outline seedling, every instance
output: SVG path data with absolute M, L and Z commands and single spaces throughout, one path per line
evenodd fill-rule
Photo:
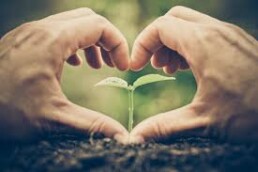
M 129 109 L 128 107 L 129 112 L 128 129 L 129 133 L 132 130 L 133 126 L 134 107 L 134 92 L 136 89 L 137 88 L 144 85 L 156 82 L 159 82 L 169 80 L 175 80 L 175 78 L 173 77 L 168 77 L 156 74 L 149 74 L 139 78 L 131 85 L 130 85 L 124 80 L 120 78 L 114 77 L 109 77 L 97 83 L 95 86 L 109 86 L 121 88 L 125 89 L 128 91 L 128 95 Z

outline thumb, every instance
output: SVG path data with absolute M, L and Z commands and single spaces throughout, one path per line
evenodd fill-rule
M 184 107 L 168 112 L 151 117 L 145 120 L 139 124 L 134 128 L 130 134 L 129 141 L 131 143 L 141 143 L 152 140 L 159 140 L 157 141 L 168 139 L 187 136 L 205 136 L 205 129 L 209 126 L 210 120 L 209 118 L 198 113 L 198 108 L 192 104 L 191 104 Z
M 81 107 L 68 101 L 65 101 L 65 103 L 61 103 L 55 104 L 55 106 L 54 110 L 50 110 L 52 115 L 47 119 L 49 120 L 59 124 L 67 126 L 75 129 L 76 130 L 87 133 L 101 133 L 105 135 L 107 137 L 112 138 L 116 140 L 121 143 L 126 143 L 128 140 L 128 136 L 129 134 L 127 130 L 118 122 L 113 119 L 98 112 Z

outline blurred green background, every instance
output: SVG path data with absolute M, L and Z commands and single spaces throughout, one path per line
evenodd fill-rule
M 0 35 L 1 37 L 10 30 L 25 22 L 42 18 L 52 14 L 81 7 L 88 7 L 107 18 L 116 26 L 120 29 L 127 39 L 131 49 L 134 40 L 142 29 L 157 17 L 162 15 L 172 7 L 178 5 L 184 5 L 217 18 L 239 25 L 253 35 L 257 40 L 258 34 L 258 5 L 257 0 L 97 0 L 2 0 L 0 2 Z M 118 120 L 126 126 L 128 110 L 127 107 L 127 93 L 123 90 L 112 88 L 94 88 L 95 83 L 109 76 L 117 76 L 129 81 L 131 83 L 140 76 L 151 73 L 158 73 L 162 74 L 162 71 L 152 69 L 149 64 L 144 70 L 137 72 L 129 72 L 123 73 L 105 66 L 99 70 L 91 69 L 85 62 L 83 66 L 77 67 L 65 66 L 62 79 L 62 89 L 70 100 L 82 106 L 98 111 L 102 112 Z M 196 90 L 196 83 L 190 71 L 178 72 L 174 75 L 178 80 L 149 85 L 136 91 L 135 99 L 135 121 L 136 123 L 150 116 L 177 108 L 191 102 Z

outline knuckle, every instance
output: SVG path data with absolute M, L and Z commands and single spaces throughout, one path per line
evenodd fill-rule
M 170 17 L 165 15 L 166 16 L 162 16 L 156 19 L 151 26 L 158 31 L 160 31 L 164 30 L 165 27 L 166 29 L 168 24 L 171 19 Z
M 181 6 L 175 6 L 171 8 L 169 12 L 169 14 L 173 15 L 177 15 L 181 13 L 182 13 L 183 10 L 185 10 L 185 7 Z
M 31 22 L 28 22 L 24 23 L 17 28 L 17 30 L 21 32 L 22 31 L 28 30 L 32 30 L 35 29 L 35 28 L 37 24 L 37 22 L 35 21 Z
M 42 35 L 46 38 L 46 37 L 51 38 L 56 38 L 56 33 L 53 29 L 49 29 L 48 26 L 49 25 L 44 25 L 36 27 L 35 28 L 34 30 L 38 32 L 38 33 Z
M 49 27 L 49 24 L 42 21 L 36 21 L 32 22 L 23 24 L 25 25 L 21 27 L 24 29 L 31 30 L 32 32 L 37 34 L 38 35 L 45 35 L 49 37 L 55 36 L 54 35 L 55 31 Z
M 243 29 L 235 25 L 230 23 L 222 22 L 222 23 L 225 28 L 225 30 L 231 33 L 232 33 L 232 31 L 236 33 L 245 32 Z
M 109 25 L 109 21 L 104 17 L 100 15 L 96 14 L 94 17 L 94 19 L 97 25 L 99 26 L 103 26 L 104 28 L 108 23 Z
M 155 22 L 156 26 L 158 26 L 162 25 L 167 22 L 168 22 L 168 21 L 170 18 L 166 16 L 160 16 L 162 17 L 158 17 L 155 21 L 154 24 Z
M 57 40 L 59 36 L 58 32 L 50 27 L 49 28 L 49 24 L 43 21 L 34 21 L 32 22 L 24 23 L 16 29 L 14 35 L 15 37 L 13 46 L 17 48 L 26 43 L 35 43 L 35 45 L 38 44 L 43 41 L 48 40 Z
M 96 14 L 95 17 L 97 21 L 101 23 L 105 23 L 109 21 L 104 17 L 98 14 Z
M 77 11 L 78 13 L 87 14 L 95 14 L 95 13 L 91 8 L 85 7 L 81 7 L 83 8 L 78 8 Z
M 232 23 L 222 22 L 223 25 L 227 28 L 229 28 L 235 30 L 239 30 L 240 28 L 235 25 L 231 24 Z
M 64 35 L 63 36 L 63 31 L 55 28 L 51 27 L 51 23 L 46 22 L 42 20 L 38 21 L 36 21 L 28 23 L 23 24 L 19 30 L 15 39 L 15 44 L 14 42 L 13 47 L 15 47 L 15 49 L 22 49 L 23 45 L 28 44 L 35 46 L 39 46 L 43 44 L 47 45 L 46 46 L 42 46 L 43 49 L 48 48 L 48 51 L 59 55 L 60 53 L 56 51 L 55 50 L 55 49 L 59 49 L 62 44 Z
M 205 25 L 207 26 L 196 27 L 195 32 L 195 33 L 199 39 L 199 40 L 207 42 L 213 41 L 215 39 L 223 36 L 224 35 L 224 31 L 222 27 L 217 25 Z
M 23 29 L 30 28 L 34 25 L 34 22 L 27 22 L 23 24 L 19 27 Z

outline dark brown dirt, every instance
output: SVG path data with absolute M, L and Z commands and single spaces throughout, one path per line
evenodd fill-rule
M 175 140 L 169 144 L 153 143 L 134 145 L 121 145 L 110 139 L 97 137 L 87 138 L 77 135 L 61 134 L 63 135 L 56 135 L 42 139 L 36 142 L 24 145 L 13 145 L 7 144 L 1 146 L 0 165 L 0 171 L 7 172 L 20 172 L 71 171 L 103 171 L 107 172 L 124 171 L 196 171 L 226 171 L 258 171 L 258 146 L 254 145 L 232 145 L 225 143 L 220 143 L 212 140 L 201 138 L 188 138 Z

